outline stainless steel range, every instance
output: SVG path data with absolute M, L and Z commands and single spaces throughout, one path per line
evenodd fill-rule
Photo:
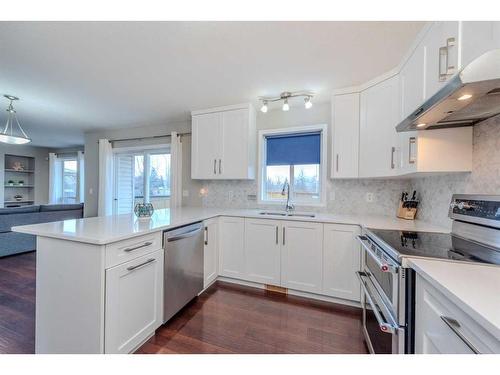
M 453 221 L 451 233 L 410 232 L 387 230 L 366 229 L 362 235 L 358 237 L 363 249 L 363 270 L 357 273 L 363 292 L 363 329 L 368 349 L 373 353 L 414 353 L 414 333 L 415 275 L 412 269 L 404 267 L 403 262 L 404 257 L 415 257 L 436 258 L 454 261 L 477 262 L 500 265 L 500 196 L 472 195 L 454 195 L 450 205 L 449 216 Z

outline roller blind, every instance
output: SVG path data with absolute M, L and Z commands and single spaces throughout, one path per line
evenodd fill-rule
M 321 146 L 321 132 L 315 132 L 313 133 L 306 133 L 268 136 L 266 138 L 266 163 L 268 166 L 277 165 L 297 165 L 320 164 Z

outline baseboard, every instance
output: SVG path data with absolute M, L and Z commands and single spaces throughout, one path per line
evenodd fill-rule
M 322 295 L 308 292 L 298 291 L 291 289 L 287 289 L 287 294 L 290 295 L 316 300 L 339 304 L 348 306 L 361 308 L 360 302 Z M 218 276 L 216 280 L 260 289 L 266 289 L 266 285 L 264 284 L 249 281 L 231 278 L 222 276 Z

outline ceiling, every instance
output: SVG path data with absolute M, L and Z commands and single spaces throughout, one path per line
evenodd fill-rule
M 333 89 L 359 84 L 395 67 L 400 61 L 423 26 L 424 22 L 0 22 L 0 92 L 19 96 L 22 100 L 16 104 L 19 119 L 33 139 L 33 145 L 61 147 L 83 144 L 83 132 L 99 129 L 156 125 L 188 119 L 190 110 L 251 101 L 262 95 L 274 96 L 282 91 L 311 90 L 317 93 L 316 102 L 327 101 Z

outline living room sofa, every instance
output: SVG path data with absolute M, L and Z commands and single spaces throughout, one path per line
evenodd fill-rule
M 17 226 L 42 223 L 81 218 L 83 217 L 83 204 L 54 204 L 52 205 L 34 205 L 11 208 L 0 208 L 0 257 L 36 250 L 36 237 L 31 235 L 12 232 L 10 228 Z

